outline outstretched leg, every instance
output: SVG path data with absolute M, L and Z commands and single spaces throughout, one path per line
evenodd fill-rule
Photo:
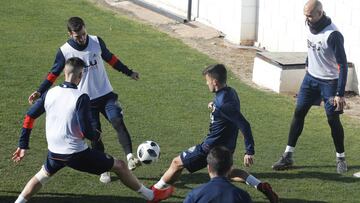
M 268 198 L 271 203 L 275 203 L 279 202 L 279 199 L 277 194 L 273 191 L 271 186 L 270 184 L 266 182 L 262 182 L 258 179 L 252 175 L 245 171 L 240 169 L 235 169 L 233 168 L 230 172 L 228 176 L 232 181 L 243 182 L 247 182 L 245 183 L 254 187 L 261 192 Z
M 175 183 L 179 178 L 184 168 L 182 161 L 179 155 L 173 159 L 171 164 L 158 183 L 157 183 L 153 186 L 158 189 L 162 189 L 167 187 L 170 185 Z
M 294 113 L 289 132 L 288 139 L 288 143 L 285 150 L 283 154 L 278 161 L 273 164 L 272 168 L 275 170 L 282 170 L 290 168 L 293 164 L 294 163 L 293 158 L 293 153 L 295 149 L 296 144 L 300 135 L 301 135 L 304 125 L 305 117 L 311 107 L 310 105 L 298 105 L 295 110 Z
M 136 176 L 134 176 L 128 168 L 125 162 L 120 160 L 114 160 L 114 164 L 111 170 L 111 171 L 116 173 L 122 183 L 130 189 L 139 193 L 147 200 L 149 200 L 149 202 L 158 202 L 158 201 L 166 199 L 172 195 L 173 189 L 172 187 L 159 191 L 154 190 L 150 190 L 140 183 Z
M 38 173 L 30 179 L 15 202 L 16 203 L 24 203 L 26 202 L 42 188 L 42 186 L 46 184 L 50 178 L 50 174 L 42 167 Z

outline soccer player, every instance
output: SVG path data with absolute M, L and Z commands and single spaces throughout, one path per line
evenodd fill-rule
M 346 56 L 344 48 L 344 38 L 333 23 L 330 18 L 326 16 L 323 10 L 321 2 L 316 0 L 309 0 L 304 7 L 304 16 L 305 14 L 308 33 L 307 36 L 308 54 L 306 62 L 306 74 L 304 78 L 298 94 L 297 103 L 290 128 L 287 145 L 283 154 L 278 161 L 273 164 L 272 168 L 275 170 L 284 170 L 292 167 L 294 162 L 293 155 L 297 141 L 303 129 L 305 117 L 312 105 L 319 105 L 323 99 L 328 123 L 330 127 L 333 141 L 336 151 L 336 163 L 337 173 L 345 173 L 347 170 L 347 165 L 345 161 L 344 136 L 344 131 L 340 119 L 340 114 L 342 114 L 345 103 L 344 95 L 348 69 Z
M 230 183 L 227 176 L 230 172 L 231 168 L 233 164 L 232 154 L 229 150 L 224 147 L 217 146 L 217 147 L 212 148 L 207 156 L 207 167 L 209 175 L 211 179 L 208 183 L 202 185 L 194 189 L 189 193 L 183 203 L 206 203 L 210 202 L 215 203 L 250 203 L 252 202 L 249 194 L 245 191 L 237 187 Z
M 99 116 L 100 112 L 104 115 L 106 119 L 110 122 L 117 133 L 118 139 L 126 155 L 129 169 L 133 170 L 142 163 L 132 154 L 132 142 L 128 131 L 123 120 L 122 110 L 117 101 L 118 95 L 114 92 L 107 75 L 103 61 L 104 60 L 116 70 L 121 72 L 135 80 L 139 80 L 139 74 L 131 70 L 125 65 L 113 54 L 108 50 L 103 40 L 99 36 L 88 35 L 86 29 L 84 21 L 78 17 L 72 17 L 68 20 L 67 27 L 70 38 L 65 44 L 60 47 L 56 55 L 55 61 L 52 68 L 47 77 L 40 86 L 38 90 L 31 94 L 28 101 L 32 103 L 47 90 L 51 87 L 64 68 L 65 61 L 71 57 L 79 57 L 86 63 L 83 78 L 80 82 L 79 89 L 83 92 L 88 94 L 90 98 L 91 124 L 97 131 L 97 133 L 101 134 L 101 125 Z M 104 146 L 102 140 L 94 140 L 90 143 L 94 149 L 104 152 Z M 106 172 L 100 176 L 100 181 L 106 183 L 110 182 L 110 174 Z
M 34 194 L 38 192 L 55 173 L 66 166 L 76 170 L 93 174 L 100 174 L 106 171 L 110 171 L 115 172 L 123 184 L 133 190 L 141 194 L 144 198 L 150 202 L 158 202 L 168 197 L 172 192 L 172 188 L 154 192 L 143 186 L 131 172 L 123 161 L 117 160 L 101 151 L 88 148 L 84 138 L 91 140 L 100 140 L 99 134 L 95 133 L 91 126 L 89 117 L 90 99 L 88 95 L 80 91 L 77 87 L 83 74 L 82 70 L 86 65 L 80 58 L 72 57 L 66 61 L 64 70 L 65 74 L 65 82 L 51 89 L 46 93 L 44 93 L 30 109 L 25 118 L 19 142 L 19 146 L 13 154 L 12 159 L 16 162 L 21 161 L 24 157 L 29 146 L 29 140 L 31 132 L 35 119 L 46 112 L 46 137 L 48 145 L 48 154 L 43 166 L 40 170 L 27 184 L 17 199 L 15 203 L 23 203 L 30 199 Z
M 253 164 L 254 148 L 254 142 L 249 122 L 245 118 L 240 111 L 240 101 L 235 90 L 226 84 L 227 76 L 227 71 L 224 65 L 220 64 L 216 64 L 207 67 L 203 72 L 208 87 L 211 92 L 215 93 L 215 97 L 213 101 L 208 104 L 208 106 L 211 110 L 211 118 L 209 132 L 204 141 L 200 144 L 190 148 L 174 158 L 170 166 L 157 183 L 151 188 L 155 190 L 169 188 L 179 177 L 185 167 L 190 173 L 195 172 L 206 167 L 207 163 L 206 158 L 209 152 L 213 147 L 220 146 L 224 146 L 234 153 L 239 130 L 239 128 L 244 136 L 245 147 L 244 166 L 250 166 Z M 235 180 L 244 180 L 250 185 L 256 188 L 260 191 L 264 193 L 271 202 L 278 202 L 278 197 L 275 192 L 272 191 L 270 184 L 259 180 L 245 171 L 238 169 L 232 169 L 230 172 L 229 177 Z

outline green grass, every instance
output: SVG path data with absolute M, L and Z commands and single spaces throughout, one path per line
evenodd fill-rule
M 108 73 L 115 92 L 117 92 L 125 112 L 125 121 L 132 136 L 134 148 L 144 140 L 153 139 L 161 145 L 162 157 L 158 163 L 140 168 L 134 172 L 147 186 L 155 183 L 168 166 L 173 157 L 183 150 L 200 142 L 206 134 L 210 115 L 206 107 L 214 96 L 209 92 L 201 75 L 201 69 L 215 61 L 176 40 L 145 25 L 134 22 L 108 11 L 104 11 L 83 0 L 44 1 L 40 0 L 13 0 L 0 2 L 0 99 L 0 173 L 1 177 L 0 190 L 0 202 L 13 202 L 31 176 L 38 171 L 46 155 L 46 143 L 44 135 L 44 116 L 38 119 L 32 134 L 30 145 L 31 149 L 22 163 L 15 165 L 10 159 L 12 153 L 16 148 L 23 117 L 28 107 L 27 98 L 30 93 L 37 88 L 52 65 L 57 48 L 67 40 L 65 24 L 68 17 L 77 15 L 84 18 L 89 33 L 101 36 L 107 44 L 108 48 L 133 69 L 141 73 L 141 81 L 134 81 L 115 71 L 108 68 Z M 283 202 L 356 202 L 360 199 L 359 180 L 352 178 L 352 173 L 360 170 L 359 147 L 360 140 L 358 122 L 344 117 L 343 122 L 346 135 L 346 149 L 349 172 L 341 176 L 335 173 L 335 153 L 326 119 L 322 108 L 313 108 L 307 118 L 304 131 L 299 141 L 295 158 L 298 168 L 290 171 L 275 172 L 271 170 L 272 163 L 277 160 L 285 147 L 289 125 L 294 107 L 294 100 L 288 97 L 254 90 L 230 76 L 229 85 L 237 90 L 241 98 L 242 112 L 251 123 L 256 144 L 256 163 L 249 171 L 262 180 L 270 182 L 279 194 Z M 101 184 L 96 176 L 82 173 L 66 168 L 59 172 L 34 198 L 32 202 L 144 202 L 138 195 L 115 181 L 107 185 Z M 195 174 L 185 173 L 177 184 L 176 195 L 165 202 L 181 202 L 189 190 L 209 180 L 205 169 Z M 102 120 L 105 141 L 107 152 L 119 158 L 124 157 L 114 131 L 106 121 Z M 266 202 L 261 193 L 243 184 L 235 184 L 249 192 L 255 202 Z M 241 167 L 243 151 L 243 140 L 240 136 L 236 153 L 236 165 Z

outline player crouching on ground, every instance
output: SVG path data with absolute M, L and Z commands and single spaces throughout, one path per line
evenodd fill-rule
M 175 183 L 180 176 L 184 168 L 185 168 L 192 173 L 207 167 L 207 155 L 212 148 L 218 146 L 224 146 L 234 153 L 236 146 L 237 136 L 238 138 L 239 128 L 244 137 L 245 146 L 246 148 L 243 162 L 245 166 L 251 166 L 253 163 L 253 157 L 255 152 L 254 147 L 254 142 L 250 125 L 240 111 L 240 101 L 235 89 L 228 86 L 226 82 L 227 78 L 227 71 L 224 65 L 220 64 L 215 64 L 207 67 L 203 72 L 208 87 L 211 92 L 215 93 L 215 99 L 207 105 L 211 111 L 210 116 L 211 119 L 208 134 L 202 143 L 190 148 L 174 158 L 170 166 L 161 178 L 152 188 L 155 192 L 158 188 L 160 191 L 166 188 L 172 188 L 171 184 Z M 233 169 L 230 171 L 229 178 L 236 181 L 245 179 L 246 183 L 256 188 L 268 197 L 271 203 L 275 203 L 278 202 L 278 196 L 272 189 L 269 183 L 262 182 L 242 169 Z
M 129 170 L 126 163 L 121 160 L 117 160 L 101 151 L 90 149 L 84 140 L 85 137 L 91 140 L 100 140 L 99 135 L 93 132 L 88 115 L 90 100 L 89 96 L 76 88 L 82 78 L 82 70 L 86 64 L 79 58 L 74 57 L 67 60 L 65 64 L 65 82 L 43 94 L 29 110 L 25 118 L 19 142 L 19 146 L 13 154 L 12 159 L 16 162 L 20 162 L 24 157 L 29 146 L 29 139 L 35 118 L 36 119 L 46 111 L 46 137 L 48 145 L 48 154 L 44 164 L 40 170 L 27 184 L 14 203 L 22 203 L 28 200 L 41 189 L 42 186 L 58 171 L 64 167 L 67 166 L 76 170 L 98 175 L 107 171 L 115 172 L 123 184 L 132 190 L 141 194 L 144 198 L 150 202 L 158 202 L 169 197 L 172 193 L 172 189 L 159 190 L 155 192 L 143 186 L 139 181 Z

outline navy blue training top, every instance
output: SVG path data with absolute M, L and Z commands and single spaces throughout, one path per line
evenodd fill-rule
M 251 203 L 252 201 L 250 195 L 245 191 L 237 187 L 232 184 L 224 177 L 216 177 L 211 179 L 208 183 L 202 185 L 194 189 L 190 192 L 188 194 L 183 203 Z
M 244 139 L 246 154 L 251 155 L 255 154 L 254 145 L 254 140 L 252 134 L 251 127 L 249 123 L 245 118 L 240 111 L 240 101 L 238 96 L 236 92 L 233 88 L 227 86 L 217 91 L 213 103 L 213 111 L 211 114 L 211 120 L 209 128 L 209 132 L 202 145 L 203 150 L 207 152 L 213 147 L 221 145 L 226 147 L 234 153 L 239 130 L 243 133 Z

